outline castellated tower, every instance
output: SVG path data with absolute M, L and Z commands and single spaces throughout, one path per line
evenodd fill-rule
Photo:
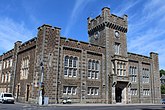
M 130 84 L 129 82 L 128 71 L 127 66 L 128 68 L 127 48 L 126 36 L 127 30 L 127 15 L 122 16 L 124 17 L 119 17 L 110 13 L 110 8 L 106 7 L 104 7 L 101 14 L 95 18 L 94 19 L 88 18 L 88 26 L 89 42 L 92 44 L 103 46 L 106 48 L 105 56 L 106 61 L 105 63 L 106 67 L 107 93 L 107 98 L 108 102 L 106 103 L 115 103 L 119 101 L 119 102 L 126 103 L 130 102 L 129 99 L 130 95 L 129 97 L 128 91 L 127 93 L 125 92 L 129 90 L 128 85 Z M 121 97 L 123 97 L 122 100 L 122 101 L 117 97 L 119 93 L 118 93 L 114 91 L 119 91 L 119 88 L 123 93 Z M 121 70 L 119 70 L 119 66 L 120 64 L 123 69 Z M 124 80 L 119 80 L 119 78 L 121 78 Z M 120 77 L 118 76 L 120 73 Z
M 60 28 L 54 27 L 53 27 L 49 25 L 44 24 L 44 25 L 38 28 L 38 36 L 36 44 L 36 63 L 35 70 L 36 72 L 34 76 L 34 80 L 35 82 L 44 83 L 44 90 L 45 94 L 44 95 L 45 97 L 49 97 L 49 103 L 56 103 L 56 100 L 53 99 L 56 99 L 57 92 L 57 84 L 58 66 L 59 49 L 60 37 Z M 43 76 L 42 74 L 43 71 Z
M 89 41 L 92 45 L 93 44 L 104 46 L 108 48 L 111 52 L 110 52 L 113 56 L 115 53 L 115 48 L 118 49 L 115 47 L 115 44 L 119 45 L 120 48 L 118 48 L 120 50 L 116 51 L 117 53 L 121 55 L 126 57 L 127 51 L 126 35 L 127 31 L 127 15 L 124 15 L 123 18 L 117 16 L 110 13 L 110 8 L 104 7 L 102 10 L 102 14 L 93 19 L 92 20 L 89 16 L 88 21 L 88 27 Z

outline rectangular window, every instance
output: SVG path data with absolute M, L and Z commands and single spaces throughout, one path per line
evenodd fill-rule
M 95 72 L 92 72 L 91 78 L 94 79 L 95 79 Z
M 88 79 L 91 79 L 91 71 L 88 71 Z
M 76 57 L 70 56 L 72 57 L 67 56 L 65 57 L 64 68 L 65 66 L 64 72 L 64 76 L 67 77 L 76 77 L 77 75 L 77 64 L 78 58 Z
M 77 71 L 76 69 L 73 69 L 73 77 L 76 77 Z
M 72 70 L 73 69 L 69 68 L 68 76 L 71 77 L 72 77 Z
M 73 61 L 73 67 L 77 67 L 77 58 L 74 58 Z
M 99 65 L 100 67 L 99 62 L 98 60 L 94 60 L 92 59 L 88 61 L 88 79 L 98 79 L 99 74 L 99 70 L 100 68 Z M 91 69 L 92 69 L 92 70 L 91 71 Z
M 94 95 L 94 88 L 91 88 L 91 95 Z
M 68 87 L 64 86 L 63 91 L 64 94 L 67 94 L 67 88 Z
M 21 66 L 21 74 L 20 79 L 28 79 L 29 67 L 29 57 L 26 57 L 22 59 Z
M 65 57 L 65 61 L 64 65 L 67 67 L 68 67 L 68 63 L 69 57 L 67 56 Z
M 143 89 L 143 95 L 148 96 L 150 95 L 150 90 L 148 89 Z
M 88 91 L 87 94 L 90 95 L 98 95 L 99 93 L 99 88 L 97 87 L 88 87 Z
M 68 74 L 68 68 L 65 67 L 64 72 L 64 76 L 67 76 Z
M 10 59 L 10 67 L 12 67 L 12 59 Z
M 131 95 L 137 95 L 137 89 L 131 89 Z
M 63 89 L 63 94 L 72 95 L 76 95 L 76 91 L 77 87 L 75 86 L 64 86 Z
M 72 94 L 75 95 L 76 95 L 76 87 L 73 87 L 72 90 Z
M 95 77 L 95 79 L 98 79 L 99 72 L 96 72 Z
M 89 61 L 88 64 L 88 69 L 91 69 L 91 61 Z
M 98 95 L 98 88 L 96 88 L 95 91 L 95 95 Z
M 115 54 L 119 55 L 120 53 L 120 43 L 115 43 L 115 47 L 114 45 L 115 50 Z
M 149 69 L 143 68 L 142 72 L 143 70 L 143 76 L 142 77 L 143 83 L 149 83 L 149 80 L 150 76 L 149 78 L 150 72 L 149 74 Z
M 71 93 L 72 87 L 68 87 L 68 94 L 71 94 L 72 92 Z
M 88 88 L 88 93 L 86 94 L 90 95 L 91 93 L 91 88 Z

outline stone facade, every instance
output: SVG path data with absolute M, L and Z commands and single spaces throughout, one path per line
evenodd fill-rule
M 126 35 L 128 26 L 127 19 L 127 15 L 119 17 L 110 13 L 110 9 L 108 7 L 104 7 L 101 14 L 93 19 L 88 17 L 88 25 L 89 43 L 61 37 L 60 33 L 61 29 L 57 27 L 53 27 L 45 24 L 38 28 L 38 36 L 24 43 L 18 41 L 16 42 L 13 49 L 0 56 L 0 76 L 1 80 L 0 85 L 0 92 L 10 92 L 14 94 L 17 101 L 33 103 L 38 103 L 41 93 L 45 97 L 49 97 L 49 104 L 61 103 L 64 97 L 70 97 L 73 103 L 126 103 L 124 104 L 133 103 L 160 103 L 161 96 L 160 92 L 159 69 L 158 54 L 151 52 L 149 57 L 133 53 L 127 52 L 127 39 Z

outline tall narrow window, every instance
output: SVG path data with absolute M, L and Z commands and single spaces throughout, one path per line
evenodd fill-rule
M 65 66 L 68 67 L 68 65 L 69 57 L 67 55 L 65 58 Z
M 77 67 L 77 59 L 76 56 L 73 60 L 73 67 Z
M 89 60 L 88 63 L 88 69 L 91 69 L 91 60 Z
M 70 57 L 69 60 L 69 67 L 72 67 L 73 57 Z
M 115 51 L 115 54 L 119 55 L 120 53 L 120 43 L 115 43 L 114 47 Z

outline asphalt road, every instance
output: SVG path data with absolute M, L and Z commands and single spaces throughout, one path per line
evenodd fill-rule
M 26 104 L 22 104 L 18 103 L 14 104 L 1 104 L 0 102 L 0 110 L 165 110 L 165 105 L 117 105 L 113 106 L 109 105 L 103 106 L 80 106 L 82 105 L 77 106 L 71 105 L 67 106 L 63 105 L 59 105 L 45 106 L 41 106 Z

